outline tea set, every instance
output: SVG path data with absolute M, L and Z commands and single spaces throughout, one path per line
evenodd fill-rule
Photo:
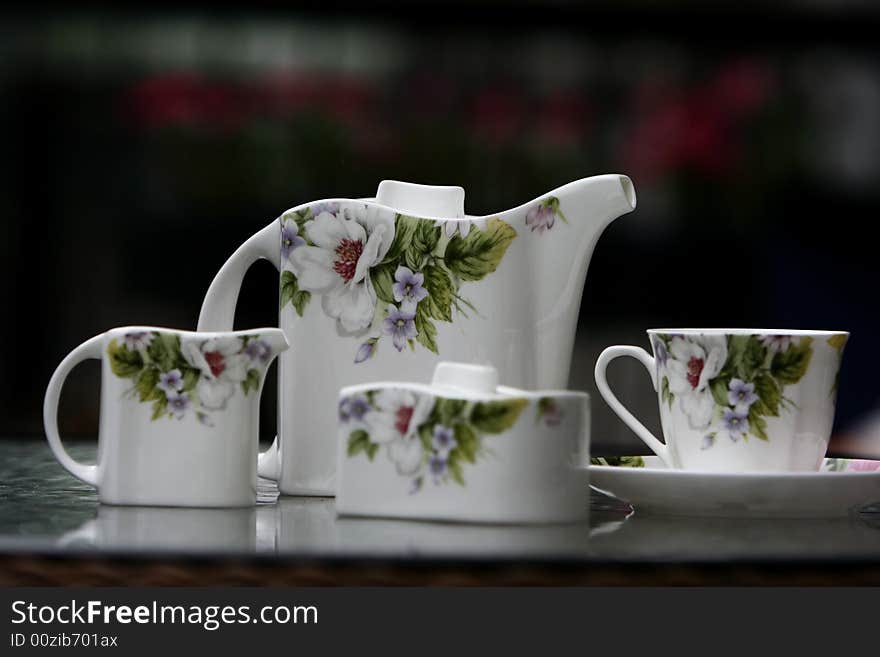
M 635 346 L 608 347 L 597 360 L 595 376 L 600 395 L 657 456 L 590 460 L 590 397 L 585 393 L 565 390 L 588 263 L 600 234 L 611 221 L 637 207 L 633 183 L 624 175 L 600 175 L 573 182 L 516 208 L 487 216 L 466 215 L 463 188 L 382 181 L 375 198 L 322 200 L 294 207 L 244 242 L 221 268 L 207 291 L 195 331 L 140 326 L 116 328 L 82 343 L 61 362 L 48 385 L 43 418 L 50 448 L 64 469 L 98 489 L 100 501 L 109 505 L 246 508 L 256 503 L 258 475 L 276 481 L 281 495 L 336 496 L 336 514 L 467 522 L 546 523 L 577 521 L 588 516 L 590 486 L 644 509 L 670 513 L 836 514 L 880 498 L 880 462 L 862 462 L 857 472 L 839 460 L 825 461 L 846 332 L 719 329 L 661 329 L 648 331 L 654 356 Z M 57 428 L 57 407 L 65 377 L 77 363 L 90 358 L 103 361 L 97 466 L 78 463 L 65 452 Z M 645 365 L 658 396 L 664 442 L 654 436 L 613 395 L 604 376 L 609 361 L 626 354 Z M 233 331 L 235 309 L 245 271 L 258 259 L 268 259 L 279 271 L 279 327 Z M 257 453 L 259 401 L 267 368 L 278 357 L 278 437 L 265 453 Z

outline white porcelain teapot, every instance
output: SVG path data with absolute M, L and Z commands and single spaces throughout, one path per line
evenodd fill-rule
M 279 439 L 260 459 L 260 475 L 277 480 L 283 494 L 333 495 L 335 491 L 337 400 L 341 387 L 385 380 L 427 381 L 440 359 L 492 365 L 508 385 L 531 389 L 566 387 L 581 297 L 590 257 L 601 232 L 614 219 L 635 209 L 636 197 L 632 182 L 624 175 L 601 175 L 575 181 L 514 209 L 479 217 L 464 214 L 464 189 L 383 180 L 374 199 L 330 199 L 295 206 L 245 242 L 222 267 L 207 292 L 199 318 L 199 330 L 231 330 L 241 281 L 248 267 L 259 258 L 269 259 L 280 270 L 279 323 L 292 347 L 279 360 Z M 408 421 L 402 408 L 400 423 Z

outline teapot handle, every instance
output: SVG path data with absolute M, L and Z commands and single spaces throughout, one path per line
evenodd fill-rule
M 280 271 L 280 221 L 274 221 L 242 244 L 225 263 L 212 281 L 202 305 L 198 321 L 198 331 L 233 331 L 235 310 L 243 279 L 250 266 L 260 259 L 267 259 Z M 271 447 L 265 452 L 258 455 L 258 475 L 274 480 L 278 479 L 280 468 L 278 453 L 278 440 L 277 435 Z
M 223 265 L 211 283 L 202 305 L 198 321 L 198 331 L 232 331 L 236 306 L 243 278 L 250 266 L 260 259 L 270 260 L 280 271 L 280 222 L 274 221 L 242 244 Z
M 635 346 L 613 346 L 607 348 L 602 352 L 597 360 L 594 373 L 596 384 L 600 393 L 610 407 L 637 436 L 642 439 L 649 448 L 655 452 L 668 467 L 674 467 L 671 461 L 668 446 L 660 441 L 622 404 L 611 390 L 606 379 L 606 368 L 611 361 L 622 356 L 628 356 L 640 361 L 649 374 L 655 391 L 657 390 L 655 359 L 643 349 Z

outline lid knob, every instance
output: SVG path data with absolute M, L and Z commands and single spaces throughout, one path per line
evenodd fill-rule
M 498 385 L 498 373 L 494 367 L 488 366 L 450 362 L 440 362 L 435 369 L 431 385 L 446 387 L 474 393 L 489 394 L 495 393 Z
M 376 197 L 377 202 L 395 209 L 404 214 L 442 218 L 459 218 L 464 217 L 464 188 L 455 186 L 436 186 L 410 183 L 392 180 L 382 180 L 379 185 Z

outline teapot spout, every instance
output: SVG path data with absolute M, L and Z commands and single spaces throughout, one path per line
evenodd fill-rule
M 567 206 L 575 208 L 576 216 L 571 218 L 573 225 L 587 231 L 601 230 L 615 219 L 636 209 L 637 201 L 635 190 L 632 181 L 628 176 L 619 174 L 606 174 L 583 179 L 560 188 L 555 194 L 558 198 L 569 197 Z
M 607 174 L 581 179 L 565 185 L 525 206 L 525 226 L 533 237 L 528 242 L 528 256 L 533 279 L 517 281 L 518 288 L 531 300 L 528 307 L 535 317 L 536 332 L 542 336 L 534 352 L 532 368 L 538 372 L 538 379 L 544 387 L 566 385 L 582 295 L 591 257 L 602 231 L 615 219 L 634 210 L 637 202 L 633 183 L 627 175 Z

